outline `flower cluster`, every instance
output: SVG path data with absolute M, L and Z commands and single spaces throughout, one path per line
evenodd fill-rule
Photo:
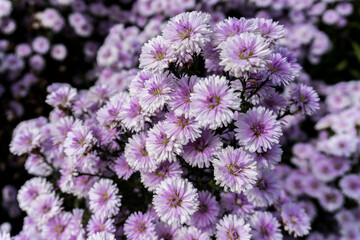
M 180 14 L 170 19 L 159 36 L 155 36 L 142 46 L 139 61 L 141 69 L 124 70 L 118 59 L 124 49 L 113 47 L 112 43 L 127 44 L 131 42 L 133 29 L 116 25 L 98 53 L 98 63 L 104 68 L 95 85 L 88 90 L 78 90 L 65 83 L 56 83 L 49 86 L 46 102 L 53 107 L 48 119 L 43 117 L 22 122 L 15 129 L 10 149 L 13 154 L 26 157 L 26 169 L 35 176 L 22 186 L 17 197 L 21 209 L 27 213 L 22 231 L 14 239 L 24 239 L 35 236 L 39 239 L 46 239 L 50 236 L 56 239 L 119 239 L 125 236 L 129 239 L 209 239 L 213 236 L 219 239 L 266 239 L 279 240 L 286 236 L 306 236 L 310 230 L 312 217 L 305 207 L 282 191 L 280 178 L 272 173 L 281 160 L 281 138 L 286 117 L 312 115 L 319 107 L 319 97 L 312 87 L 297 82 L 300 66 L 290 51 L 279 44 L 284 36 L 284 27 L 275 21 L 261 18 L 228 18 L 214 25 L 208 13 L 194 11 Z M 106 77 L 106 72 L 122 80 L 120 85 Z M 130 41 L 124 40 L 128 34 Z

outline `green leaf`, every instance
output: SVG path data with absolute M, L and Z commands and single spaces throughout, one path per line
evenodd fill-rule
M 347 66 L 348 65 L 348 61 L 345 59 L 343 60 L 338 64 L 337 65 L 335 68 L 335 70 L 340 72 L 340 71 L 344 70 Z
M 359 43 L 353 42 L 351 43 L 354 51 L 355 55 L 359 62 L 360 64 L 360 46 L 357 44 Z

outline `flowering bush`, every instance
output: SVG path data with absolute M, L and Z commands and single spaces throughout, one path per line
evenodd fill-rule
M 186 12 L 171 18 L 160 35 L 149 40 L 142 48 L 139 59 L 142 70 L 131 69 L 120 86 L 100 78 L 91 89 L 78 91 L 67 84 L 54 83 L 48 87 L 47 103 L 54 107 L 47 119 L 43 117 L 23 122 L 15 129 L 10 149 L 13 154 L 27 156 L 25 167 L 30 174 L 37 175 L 22 186 L 18 194 L 19 207 L 27 213 L 22 231 L 14 239 L 22 239 L 36 236 L 40 239 L 52 238 L 63 239 L 112 239 L 125 237 L 129 239 L 187 239 L 191 238 L 208 239 L 212 236 L 221 239 L 282 239 L 283 235 L 302 236 L 309 234 L 311 223 L 311 215 L 280 188 L 280 179 L 271 173 L 281 160 L 280 140 L 284 118 L 290 115 L 312 115 L 319 107 L 319 98 L 313 88 L 294 81 L 300 69 L 293 55 L 278 43 L 284 34 L 284 27 L 277 22 L 260 18 L 247 19 L 228 18 L 214 26 L 210 24 L 210 15 L 202 12 Z

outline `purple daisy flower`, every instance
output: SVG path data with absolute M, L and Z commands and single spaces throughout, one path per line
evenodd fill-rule
M 117 214 L 121 205 L 121 196 L 117 194 L 119 192 L 117 187 L 112 180 L 106 179 L 101 179 L 93 185 L 89 192 L 89 207 L 92 212 L 96 215 L 101 217 L 104 216 L 109 217 L 113 216 Z
M 264 68 L 266 64 L 266 59 L 271 52 L 269 44 L 266 39 L 257 34 L 245 32 L 235 36 L 229 38 L 224 42 L 219 45 L 220 51 L 220 58 L 221 60 L 219 64 L 220 66 L 224 66 L 224 70 L 229 72 L 237 78 L 242 77 L 247 77 L 251 73 L 256 73 Z
M 167 179 L 161 182 L 155 191 L 153 202 L 154 207 L 157 214 L 163 222 L 170 224 L 182 224 L 188 222 L 192 216 L 198 208 L 199 204 L 198 198 L 198 194 L 196 190 L 192 184 L 185 179 L 176 177 Z
M 41 195 L 34 200 L 31 205 L 28 212 L 29 216 L 30 216 L 39 224 L 43 224 L 47 222 L 53 217 L 57 215 L 61 212 L 62 208 L 61 206 L 63 201 L 59 198 L 52 192 L 53 193 L 45 194 Z
M 207 13 L 192 11 L 194 12 L 188 12 L 182 13 L 170 19 L 170 20 L 164 29 L 162 34 L 165 40 L 169 42 L 171 47 L 174 49 L 175 53 L 180 55 L 182 57 L 186 57 L 187 53 L 191 55 L 195 53 L 199 54 L 207 42 L 210 42 L 210 33 L 211 35 L 210 26 L 210 22 L 211 16 Z
M 23 131 L 18 132 L 14 132 L 12 140 L 10 144 L 10 152 L 14 154 L 19 156 L 25 154 L 25 153 L 29 153 L 36 148 L 40 146 L 42 138 L 42 136 L 39 128 L 30 128 L 26 129 L 21 130 Z
M 60 84 L 57 89 L 50 92 L 46 99 L 46 103 L 54 107 L 65 108 L 71 108 L 73 101 L 76 99 L 77 95 L 77 91 L 74 87 L 73 89 L 69 84 Z
M 217 231 L 216 232 L 216 237 L 217 239 L 228 240 L 238 239 L 245 240 L 250 240 L 251 238 L 250 230 L 250 225 L 245 223 L 244 219 L 239 217 L 235 215 L 230 214 L 223 217 L 219 222 L 216 227 Z
M 55 216 L 45 223 L 42 233 L 43 237 L 46 238 L 57 240 L 70 239 L 71 234 L 71 230 L 69 225 L 72 217 L 71 213 L 65 212 L 61 212 L 61 213 Z
M 280 194 L 280 183 L 278 178 L 274 175 L 272 171 L 261 171 L 259 175 L 256 183 L 253 188 L 248 191 L 247 190 L 246 196 L 247 194 L 248 199 L 254 206 L 258 207 L 262 207 L 271 206 L 278 198 Z
M 80 125 L 76 125 L 67 135 L 67 136 L 64 142 L 64 151 L 68 157 L 79 157 L 89 152 L 95 143 L 95 139 L 92 133 L 92 132 L 88 126 Z
M 256 152 L 252 153 L 252 156 L 257 163 L 257 168 L 260 169 L 270 169 L 270 170 L 274 169 L 277 164 L 281 161 L 281 157 L 283 152 L 281 148 L 280 149 L 280 144 L 274 144 L 271 149 L 270 149 L 265 152 Z
M 228 80 L 224 77 L 213 75 L 196 83 L 194 87 L 194 93 L 192 93 L 190 98 L 191 102 L 190 105 L 191 109 L 190 113 L 196 120 L 200 126 L 207 127 L 211 129 L 215 129 L 222 126 L 226 126 L 233 120 L 234 116 L 233 110 L 237 110 L 240 105 L 240 99 L 233 89 L 228 86 Z
M 167 161 L 161 163 L 155 171 L 147 173 L 143 172 L 141 172 L 141 181 L 144 185 L 150 191 L 154 191 L 161 182 L 166 179 L 176 177 L 180 177 L 183 172 L 179 163 L 177 162 L 173 162 L 171 163 Z
M 335 188 L 326 187 L 321 193 L 319 198 L 318 199 L 322 207 L 326 210 L 330 212 L 333 212 L 342 207 L 344 200 L 343 196 L 341 192 Z
M 154 76 L 154 74 L 150 72 L 144 71 L 138 72 L 134 79 L 130 82 L 129 89 L 130 95 L 134 97 L 134 96 L 138 96 L 145 87 L 145 82 L 147 81 Z
M 138 97 L 132 97 L 129 102 L 124 105 L 119 115 L 119 116 L 121 120 L 121 124 L 127 129 L 131 131 L 139 132 L 145 128 L 145 122 L 149 122 L 151 121 L 149 116 L 143 109 L 140 104 L 139 99 Z
M 295 77 L 295 76 L 291 67 L 291 64 L 287 62 L 287 59 L 283 57 L 280 53 L 273 53 L 269 55 L 268 60 L 270 60 L 266 63 L 265 72 L 265 76 L 270 80 L 271 80 L 274 85 L 286 85 L 293 81 Z
M 179 230 L 179 226 L 173 225 L 169 225 L 160 221 L 158 223 L 157 221 L 155 228 L 157 235 L 160 240 L 174 239 L 176 235 Z
M 197 167 L 201 168 L 210 166 L 210 162 L 214 159 L 214 157 L 218 150 L 220 150 L 223 144 L 220 139 L 220 137 L 216 135 L 210 130 L 204 130 L 199 138 L 197 138 L 194 142 L 190 142 L 183 147 L 184 152 L 182 154 L 183 159 L 189 164 L 193 167 Z
M 240 114 L 235 124 L 237 128 L 235 129 L 236 137 L 246 150 L 253 152 L 257 151 L 258 152 L 266 151 L 272 148 L 272 145 L 279 143 L 279 139 L 282 134 L 280 123 L 276 119 L 272 111 L 267 109 L 263 107 L 254 107 L 245 114 L 244 113 Z
M 183 115 L 179 116 L 175 116 L 174 112 L 171 112 L 166 115 L 166 118 L 164 122 L 164 127 L 168 136 L 171 136 L 179 140 L 182 145 L 186 145 L 189 141 L 193 142 L 194 141 L 199 137 L 200 137 L 201 133 L 200 127 L 193 117 L 192 118 L 188 118 Z
M 148 136 L 146 140 L 146 147 L 149 154 L 150 158 L 155 159 L 159 163 L 167 160 L 171 162 L 176 160 L 176 154 L 182 154 L 182 146 L 178 140 L 174 137 L 167 134 L 163 122 L 159 122 L 161 123 L 156 124 L 153 128 L 148 131 Z
M 203 232 L 195 227 L 193 226 L 189 226 L 191 227 L 183 227 L 178 231 L 177 232 L 175 237 L 174 240 L 194 240 L 192 239 L 201 240 L 210 240 L 210 238 L 208 234 Z
M 174 90 L 171 94 L 172 99 L 169 103 L 171 110 L 173 110 L 176 116 L 186 115 L 185 116 L 185 117 L 189 117 L 190 113 L 190 99 L 191 93 L 195 92 L 194 91 L 194 87 L 195 83 L 200 79 L 198 77 L 194 76 L 188 77 L 190 76 L 185 75 L 185 76 L 178 80 L 175 85 Z
M 269 39 L 273 41 L 276 41 L 284 37 L 284 35 L 285 31 L 283 26 L 278 24 L 280 23 L 279 22 L 275 22 L 271 19 L 259 18 L 257 18 L 254 20 L 256 24 L 258 29 L 260 32 L 262 37 Z
M 124 232 L 128 240 L 144 240 L 157 239 L 156 233 L 155 230 L 155 225 L 152 218 L 149 214 L 144 214 L 140 212 L 135 212 L 129 216 L 125 222 L 124 227 Z
M 225 191 L 229 189 L 233 192 L 238 192 L 245 191 L 251 189 L 256 182 L 257 176 L 258 174 L 256 170 L 256 163 L 251 156 L 244 151 L 240 149 L 235 149 L 229 145 L 227 148 L 223 149 L 217 154 L 217 158 L 212 161 L 214 168 L 214 178 L 220 186 L 224 187 Z
M 282 233 L 281 235 L 280 225 L 277 219 L 269 212 L 257 212 L 251 216 L 250 223 L 253 230 L 252 233 L 254 239 L 261 240 L 282 240 L 283 238 Z
M 143 89 L 139 95 L 139 101 L 142 108 L 146 112 L 153 113 L 160 109 L 164 106 L 167 101 L 171 100 L 170 94 L 173 90 L 173 81 L 171 77 L 165 74 L 159 75 L 161 74 L 157 74 L 152 76 L 149 80 L 145 81 Z
M 86 227 L 88 234 L 90 235 L 94 234 L 98 232 L 105 232 L 109 233 L 114 234 L 116 230 L 114 224 L 114 219 L 108 218 L 106 216 L 102 216 L 92 215 Z
M 289 233 L 295 236 L 296 237 L 300 237 L 308 234 L 311 228 L 310 223 L 310 219 L 309 217 L 302 208 L 299 208 L 296 204 L 292 203 L 287 203 L 282 206 L 281 213 L 281 217 L 283 222 L 285 226 L 284 229 Z
M 247 215 L 251 214 L 253 212 L 255 207 L 253 206 L 251 202 L 249 202 L 247 196 L 243 193 L 221 193 L 221 206 L 223 206 L 225 210 L 227 210 L 236 215 L 240 215 L 244 217 Z
M 357 174 L 350 174 L 345 176 L 340 180 L 339 184 L 341 189 L 345 196 L 346 196 L 355 200 L 360 200 L 360 176 Z
M 224 42 L 230 37 L 246 32 L 254 32 L 256 28 L 254 21 L 243 18 L 243 17 L 239 19 L 234 17 L 229 17 L 228 19 L 222 20 L 224 21 L 218 23 L 214 29 L 213 37 L 212 42 L 213 46 L 215 47 L 219 46 L 222 42 Z
M 216 224 L 218 219 L 219 211 L 220 213 L 220 208 L 219 204 L 216 200 L 215 196 L 212 196 L 210 192 L 206 191 L 200 191 L 198 192 L 199 196 L 199 208 L 194 214 L 190 222 L 190 224 L 200 229 L 202 229 Z
M 110 165 L 111 168 L 116 174 L 120 179 L 128 180 L 135 171 L 128 163 L 126 160 L 126 158 L 123 153 L 121 156 L 115 159 L 114 163 Z
M 51 183 L 47 182 L 45 178 L 36 177 L 29 180 L 21 187 L 18 193 L 17 198 L 19 205 L 21 209 L 27 212 L 30 210 L 32 202 L 38 197 L 42 195 L 50 194 L 53 190 L 53 185 L 52 187 Z
M 163 73 L 168 67 L 170 62 L 175 62 L 176 58 L 174 51 L 169 42 L 165 41 L 164 37 L 158 35 L 157 37 L 150 39 L 142 48 L 140 56 L 139 61 L 140 62 L 139 67 L 147 71 L 158 73 Z
M 146 137 L 147 137 L 146 133 L 142 132 L 141 133 L 133 135 L 128 141 L 130 141 L 126 144 L 125 149 L 125 154 L 126 160 L 130 167 L 137 171 L 146 172 L 154 172 L 158 165 L 155 159 L 151 158 L 150 157 L 148 151 L 147 153 L 146 144 Z
M 311 87 L 303 84 L 297 84 L 299 85 L 292 86 L 290 90 L 290 99 L 289 99 L 292 105 L 291 106 L 290 110 L 294 113 L 301 112 L 304 114 L 311 115 L 313 114 L 320 108 L 319 103 L 319 97 L 315 90 Z

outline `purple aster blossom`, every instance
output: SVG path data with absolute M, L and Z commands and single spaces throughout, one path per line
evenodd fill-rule
M 256 152 L 252 153 L 252 157 L 253 157 L 257 164 L 257 168 L 260 169 L 270 169 L 270 170 L 274 169 L 277 164 L 281 161 L 281 157 L 283 152 L 280 146 L 280 144 L 274 144 L 271 149 L 270 149 L 265 152 Z
M 127 129 L 131 131 L 139 132 L 145 128 L 145 122 L 151 122 L 149 114 L 144 111 L 140 104 L 139 99 L 138 97 L 132 97 L 129 102 L 125 103 L 119 115 L 119 116 L 121 120 L 121 124 Z
M 189 226 L 191 227 L 183 227 L 178 231 L 177 232 L 175 237 L 174 240 L 194 240 L 192 239 L 201 240 L 210 240 L 210 238 L 208 234 L 203 232 L 195 227 L 193 226 Z
M 219 151 L 215 159 L 212 161 L 214 169 L 214 178 L 220 186 L 224 187 L 225 191 L 229 190 L 233 192 L 237 192 L 244 191 L 251 189 L 256 182 L 257 176 L 256 163 L 251 156 L 241 149 L 235 149 L 229 145 L 228 147 Z
M 269 212 L 256 212 L 251 216 L 250 223 L 253 230 L 252 231 L 253 238 L 259 240 L 282 240 L 283 238 L 282 233 L 281 235 L 280 225 L 277 219 Z
M 355 200 L 360 200 L 360 176 L 357 174 L 350 174 L 345 176 L 340 180 L 339 184 L 341 189 L 345 196 L 346 196 Z
M 50 43 L 48 39 L 42 36 L 37 36 L 32 42 L 32 47 L 34 51 L 40 54 L 46 54 L 48 51 L 50 47 Z
M 210 192 L 206 191 L 200 191 L 198 192 L 199 196 L 199 208 L 194 214 L 191 219 L 190 224 L 200 229 L 202 229 L 216 224 L 218 220 L 218 216 L 220 211 L 220 207 L 218 202 L 216 200 L 215 196 L 212 196 Z
M 268 56 L 268 61 L 266 64 L 265 70 L 265 74 L 272 83 L 279 86 L 282 85 L 286 85 L 293 81 L 295 76 L 292 68 L 290 63 L 289 63 L 285 57 L 284 57 L 279 53 L 273 53 Z
M 141 181 L 144 185 L 150 191 L 154 191 L 160 183 L 166 179 L 175 177 L 179 177 L 181 176 L 183 172 L 179 163 L 177 162 L 173 162 L 171 163 L 167 161 L 161 163 L 160 164 L 155 171 L 147 173 L 143 172 L 141 172 Z
M 60 144 L 64 142 L 67 136 L 68 132 L 69 132 L 77 125 L 81 125 L 81 121 L 77 119 L 78 120 L 73 119 L 75 118 L 71 116 L 64 116 L 66 117 L 62 117 L 55 122 L 54 123 L 52 129 L 51 127 L 51 131 L 52 141 L 56 144 Z
M 153 172 L 158 166 L 156 159 L 150 158 L 148 151 L 147 153 L 146 144 L 146 140 L 147 134 L 143 132 L 131 136 L 133 138 L 129 138 L 128 142 L 125 147 L 125 154 L 126 160 L 130 167 L 137 171 L 146 172 Z
M 53 191 L 53 189 L 52 185 L 48 182 L 47 182 L 45 178 L 36 177 L 29 180 L 21 187 L 18 193 L 17 198 L 19 205 L 21 209 L 27 212 L 29 212 L 32 204 L 39 196 L 49 194 Z
M 61 206 L 63 201 L 52 192 L 53 193 L 43 194 L 39 196 L 32 202 L 30 207 L 28 211 L 28 215 L 32 217 L 38 224 L 43 224 L 47 222 L 53 217 L 57 215 L 61 212 L 62 208 Z
M 170 62 L 175 62 L 176 58 L 174 51 L 169 42 L 165 40 L 163 36 L 157 36 L 157 37 L 150 39 L 142 48 L 140 56 L 139 61 L 140 62 L 139 67 L 147 71 L 158 73 L 163 73 L 169 66 Z
M 246 192 L 248 199 L 254 206 L 258 207 L 262 207 L 271 206 L 278 198 L 280 194 L 280 183 L 278 178 L 274 175 L 272 171 L 261 171 L 258 176 L 258 178 L 256 184 L 254 184 L 253 188 L 252 188 Z
M 263 70 L 266 64 L 266 59 L 271 52 L 268 41 L 264 38 L 259 35 L 252 33 L 245 32 L 235 36 L 229 38 L 224 42 L 219 45 L 220 51 L 220 57 L 221 61 L 219 64 L 220 66 L 224 66 L 224 70 L 229 72 L 237 78 L 242 77 L 247 77 L 251 73 L 256 73 L 261 70 Z
M 304 209 L 300 208 L 294 203 L 287 203 L 282 206 L 281 211 L 281 217 L 284 225 L 285 225 L 284 229 L 289 233 L 295 236 L 296 237 L 300 237 L 308 234 L 311 228 L 310 224 L 310 220 L 309 216 L 305 213 Z
M 29 153 L 33 150 L 39 147 L 40 147 L 42 136 L 39 128 L 30 128 L 30 127 L 27 129 L 23 129 L 19 132 L 18 133 L 14 131 L 13 137 L 11 142 L 10 145 L 10 152 L 14 154 L 19 156 L 25 154 L 25 153 Z
M 154 76 L 154 74 L 150 72 L 144 71 L 140 71 L 142 72 L 138 72 L 136 76 L 134 77 L 130 83 L 129 87 L 129 91 L 131 96 L 139 96 L 139 95 L 143 90 L 145 87 L 145 82 L 146 82 Z
M 0 3 L 0 18 L 6 17 L 7 16 L 11 14 L 13 6 L 12 8 L 12 2 L 8 0 L 2 0 Z M 4 236 L 6 235 L 5 233 Z
M 219 136 L 215 135 L 211 130 L 204 130 L 201 134 L 201 136 L 194 141 L 189 143 L 183 147 L 184 152 L 182 154 L 183 159 L 189 164 L 193 167 L 197 167 L 201 168 L 206 167 L 207 169 L 210 165 L 210 163 L 214 158 L 218 150 L 220 150 L 223 144 Z
M 173 79 L 165 74 L 158 74 L 154 75 L 144 83 L 144 87 L 139 95 L 140 103 L 141 107 L 143 108 L 145 112 L 153 113 L 160 109 L 162 109 L 167 102 L 171 100 L 171 96 L 170 94 L 173 90 Z
M 349 157 L 357 151 L 358 143 L 359 141 L 357 137 L 353 134 L 337 134 L 333 136 L 332 136 L 328 139 L 326 144 L 328 153 L 329 153 L 335 156 L 344 157 Z
M 62 85 L 58 85 L 56 89 L 52 90 L 46 99 L 46 103 L 54 107 L 65 108 L 63 109 L 70 108 L 71 108 L 72 104 L 72 102 L 76 99 L 77 95 L 77 91 L 74 87 L 73 89 L 69 84 L 60 84 Z
M 318 199 L 322 207 L 326 210 L 330 212 L 333 212 L 342 207 L 344 200 L 343 196 L 341 192 L 335 188 L 326 187 L 321 193 L 319 198 Z
M 225 215 L 219 222 L 216 227 L 217 231 L 216 232 L 216 237 L 217 239 L 228 240 L 238 239 L 245 240 L 250 240 L 251 238 L 250 230 L 250 225 L 245 223 L 244 219 L 235 215 L 229 214 L 231 215 Z
M 153 203 L 155 210 L 157 214 L 163 222 L 170 224 L 182 224 L 188 222 L 191 218 L 198 208 L 199 204 L 198 198 L 198 194 L 196 190 L 192 184 L 185 179 L 176 177 L 174 178 L 169 178 L 161 182 L 155 191 L 155 194 L 153 198 Z
M 284 32 L 285 34 L 284 27 L 281 25 L 279 25 L 279 22 L 275 22 L 271 19 L 259 18 L 254 19 L 254 20 L 256 23 L 257 27 L 260 32 L 261 36 L 272 41 L 276 41 L 284 37 Z
M 116 230 L 114 224 L 114 219 L 108 218 L 106 216 L 102 216 L 92 215 L 86 227 L 88 234 L 90 235 L 94 234 L 98 232 L 105 232 L 109 233 L 114 234 Z
M 29 44 L 25 43 L 21 43 L 17 45 L 15 51 L 16 55 L 20 57 L 27 57 L 31 55 L 32 51 L 32 50 Z
M 92 212 L 96 215 L 101 217 L 104 216 L 109 217 L 113 216 L 117 214 L 121 205 L 121 197 L 118 193 L 118 187 L 114 184 L 112 180 L 106 179 L 101 179 L 93 185 L 89 192 L 89 207 Z
M 210 36 L 211 32 L 210 27 L 210 22 L 211 16 L 207 13 L 192 11 L 194 12 L 188 12 L 182 13 L 170 19 L 170 20 L 164 29 L 162 34 L 165 40 L 168 41 L 173 50 L 182 57 L 186 57 L 187 53 L 191 55 L 195 53 L 199 54 L 207 42 L 210 42 Z
M 235 123 L 236 129 L 235 128 L 236 137 L 246 150 L 253 152 L 257 151 L 258 152 L 266 151 L 272 148 L 273 145 L 279 143 L 279 139 L 282 134 L 280 123 L 276 119 L 272 111 L 267 109 L 263 107 L 254 107 L 245 114 L 241 113 Z
M 213 75 L 197 82 L 194 87 L 194 93 L 191 94 L 190 101 L 191 101 L 190 106 L 191 107 L 190 114 L 194 117 L 200 126 L 207 127 L 207 126 L 211 129 L 215 129 L 222 126 L 226 126 L 233 120 L 234 116 L 233 110 L 237 110 L 240 105 L 240 99 L 233 89 L 228 86 L 228 80 L 224 77 Z
M 99 66 L 102 66 L 107 67 L 105 66 L 110 66 L 115 63 L 118 59 L 119 51 L 115 46 L 109 45 L 103 45 L 99 50 L 97 54 L 97 59 L 96 59 Z
M 156 224 L 155 228 L 157 235 L 160 240 L 174 239 L 176 235 L 177 231 L 179 231 L 179 226 L 173 225 L 169 225 L 160 221 L 159 220 Z
M 303 187 L 304 192 L 308 195 L 315 198 L 319 198 L 321 196 L 322 192 L 326 186 L 324 183 L 312 175 L 309 175 L 305 177 Z
M 51 50 L 51 54 L 52 58 L 58 61 L 62 61 L 66 58 L 67 54 L 67 50 L 66 46 L 65 46 L 62 44 L 57 44 L 53 45 L 53 46 Z
M 331 163 L 330 159 L 324 158 L 319 158 L 317 162 L 313 161 L 311 170 L 314 176 L 318 179 L 322 181 L 327 182 L 334 180 L 337 176 L 337 173 L 335 169 L 334 170 L 334 165 L 330 164 Z
M 146 213 L 144 214 L 140 212 L 135 212 L 130 215 L 125 222 L 124 227 L 124 232 L 128 240 L 144 240 L 157 239 L 156 233 L 155 230 L 155 225 L 153 221 L 153 219 L 150 215 Z
M 334 240 L 336 240 L 340 239 L 341 240 L 355 240 L 360 238 L 360 231 L 358 225 L 359 224 L 354 223 L 352 224 L 350 224 L 340 229 L 341 236 L 342 237 Z
M 30 154 L 26 160 L 25 165 L 25 169 L 26 169 L 28 173 L 39 176 L 49 176 L 52 172 L 52 170 L 50 166 L 44 162 L 44 161 L 43 157 L 37 154 Z
M 129 99 L 129 98 L 128 94 L 124 93 L 119 93 L 110 98 L 110 99 L 106 104 L 106 105 L 101 108 L 97 111 L 97 119 L 100 124 L 100 125 L 105 126 L 111 129 L 118 127 L 120 125 L 121 119 L 120 113 L 122 112 L 124 105 L 128 103 Z
M 79 157 L 89 152 L 95 143 L 95 139 L 89 127 L 84 125 L 77 125 L 69 132 L 68 132 L 67 136 L 64 142 L 64 151 L 67 156 L 72 157 Z
M 261 99 L 260 106 L 262 106 L 273 111 L 275 114 L 279 114 L 280 111 L 285 109 L 286 107 L 286 101 L 285 97 L 280 94 L 274 90 L 268 89 L 266 89 L 266 95 Z
M 168 135 L 164 127 L 164 122 L 159 122 L 161 123 L 156 124 L 153 128 L 148 131 L 148 136 L 146 140 L 146 147 L 149 154 L 150 158 L 155 159 L 159 163 L 167 160 L 171 162 L 176 160 L 176 154 L 182 154 L 182 146 L 180 142 L 173 136 Z
M 99 232 L 88 236 L 87 240 L 115 240 L 115 236 L 116 235 L 105 232 Z
M 128 163 L 124 154 L 121 155 L 121 156 L 115 159 L 114 163 L 110 165 L 110 167 L 116 174 L 120 179 L 128 180 L 135 171 Z
M 220 46 L 219 45 L 223 42 L 224 42 L 230 37 L 246 32 L 253 32 L 256 30 L 256 26 L 254 22 L 254 21 L 243 18 L 243 17 L 239 19 L 234 17 L 230 17 L 218 23 L 214 29 L 214 32 L 212 36 L 212 43 L 214 47 Z
M 48 238 L 56 240 L 70 239 L 71 234 L 71 230 L 69 225 L 72 217 L 71 213 L 67 212 L 60 212 L 62 213 L 56 215 L 48 221 L 45 224 L 42 231 L 42 235 L 44 238 Z
M 315 113 L 319 108 L 319 97 L 312 87 L 304 85 L 305 84 L 299 84 L 291 87 L 290 92 L 290 97 L 289 99 L 291 103 L 291 109 L 290 107 L 291 112 L 295 113 L 300 112 L 304 114 L 311 115 Z
M 188 118 L 183 115 L 179 116 L 175 116 L 174 112 L 171 112 L 166 115 L 166 118 L 164 122 L 164 127 L 166 132 L 168 136 L 171 136 L 179 140 L 183 146 L 189 142 L 189 141 L 193 142 L 194 141 L 199 137 L 200 137 L 201 133 L 200 127 L 193 117 Z
M 171 99 L 169 103 L 170 108 L 174 111 L 175 115 L 178 116 L 185 115 L 185 117 L 189 117 L 190 113 L 190 97 L 191 95 L 194 91 L 194 86 L 197 81 L 199 81 L 199 77 L 193 76 L 190 77 L 186 75 L 180 79 L 175 83 L 174 90 L 171 94 L 172 99 Z

